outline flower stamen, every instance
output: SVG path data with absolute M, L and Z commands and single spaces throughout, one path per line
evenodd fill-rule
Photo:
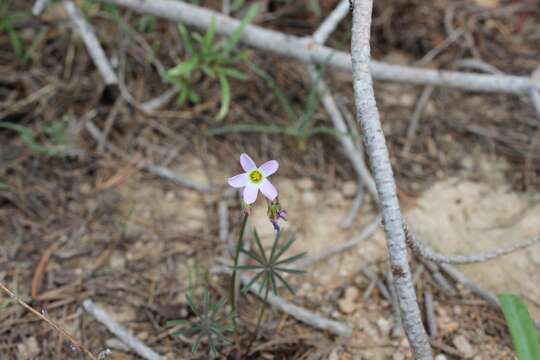
M 263 177 L 262 173 L 258 170 L 253 170 L 249 175 L 250 180 L 254 183 L 258 183 L 262 181 Z

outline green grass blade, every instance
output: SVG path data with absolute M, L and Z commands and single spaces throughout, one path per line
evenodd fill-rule
M 348 132 L 343 132 L 331 127 L 320 126 L 316 126 L 311 129 L 307 130 L 304 135 L 307 137 L 314 135 L 320 134 L 324 134 L 331 135 L 338 137 L 347 136 L 352 136 L 352 134 Z
M 231 9 L 232 11 L 236 11 L 240 9 L 244 5 L 246 1 L 244 0 L 234 0 L 232 4 L 231 5 Z
M 261 276 L 262 276 L 266 273 L 264 271 L 260 271 L 252 278 L 247 285 L 243 287 L 242 291 L 245 295 L 257 280 L 259 280 Z
M 250 69 L 263 80 L 266 84 L 272 91 L 281 105 L 290 121 L 295 122 L 298 117 L 293 108 L 290 102 L 282 90 L 277 84 L 270 74 L 266 73 L 263 69 L 259 67 L 255 64 L 251 62 L 249 62 Z
M 228 68 L 222 68 L 221 71 L 227 76 L 235 79 L 244 81 L 247 80 L 248 76 L 244 73 L 236 69 L 227 67 Z
M 511 334 L 516 351 L 519 360 L 536 360 L 540 359 L 540 340 L 534 323 L 530 316 L 526 307 L 520 299 L 519 297 L 511 294 L 502 294 L 498 297 Z
M 268 263 L 268 259 L 265 253 L 265 251 L 260 239 L 260 237 L 256 229 L 254 229 L 254 234 L 255 242 L 261 254 L 263 260 L 262 264 L 265 265 Z
M 186 27 L 182 24 L 181 23 L 178 27 L 179 33 L 183 42 L 184 45 L 187 51 L 192 54 L 194 53 L 193 43 L 192 42 L 191 37 Z
M 225 46 L 224 53 L 228 54 L 235 48 L 241 37 L 244 30 L 250 22 L 251 23 L 256 16 L 258 11 L 258 7 L 254 4 L 249 10 L 247 14 L 241 22 L 240 24 L 231 35 L 228 39 Z
M 167 71 L 166 78 L 169 79 L 172 77 L 180 77 L 189 74 L 197 67 L 198 63 L 198 57 L 195 56 L 190 59 L 186 61 L 181 63 L 174 67 L 168 70 Z
M 205 35 L 202 43 L 203 49 L 203 53 L 207 53 L 211 52 L 212 45 L 213 45 L 217 28 L 216 24 L 215 17 L 212 17 L 211 20 L 209 27 Z
M 229 133 L 265 133 L 270 134 L 289 135 L 296 136 L 296 132 L 292 129 L 275 125 L 262 124 L 252 123 L 245 123 L 247 124 L 226 125 L 228 126 L 219 127 L 208 130 L 208 134 L 213 136 L 216 135 L 221 135 Z
M 221 72 L 218 72 L 217 75 L 220 84 L 222 95 L 221 107 L 216 117 L 216 120 L 219 121 L 223 120 L 227 114 L 229 110 L 231 95 L 230 84 L 225 74 Z

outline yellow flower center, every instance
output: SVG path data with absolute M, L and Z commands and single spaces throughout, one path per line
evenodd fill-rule
M 258 183 L 262 181 L 263 177 L 262 173 L 258 170 L 253 170 L 249 175 L 250 180 L 254 183 Z

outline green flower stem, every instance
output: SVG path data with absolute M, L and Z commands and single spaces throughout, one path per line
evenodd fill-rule
M 236 300 L 237 286 L 236 287 L 237 279 L 237 271 L 236 269 L 238 265 L 240 255 L 240 251 L 243 247 L 244 233 L 246 226 L 248 217 L 248 213 L 246 212 L 243 217 L 242 223 L 236 248 L 234 262 L 234 266 L 232 274 L 232 278 L 231 293 L 230 295 L 231 299 L 231 305 L 232 313 L 234 314 L 233 318 L 233 322 L 235 334 L 237 334 L 236 313 L 236 306 L 237 298 Z
M 259 335 L 260 326 L 266 310 L 268 306 L 267 302 L 270 288 L 268 286 L 265 291 L 265 294 L 263 299 L 262 300 L 261 308 L 260 309 L 258 318 L 255 329 L 252 336 L 251 340 L 247 348 L 246 354 L 248 354 L 248 356 L 252 346 L 252 345 L 258 337 Z

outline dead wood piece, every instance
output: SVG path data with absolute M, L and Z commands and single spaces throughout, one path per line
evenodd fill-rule
M 118 85 L 118 80 L 103 49 L 96 36 L 92 27 L 85 19 L 77 5 L 71 1 L 64 1 L 64 7 L 80 34 L 92 59 L 97 67 L 106 84 L 109 85 Z
M 89 299 L 83 300 L 83 306 L 87 312 L 93 316 L 98 321 L 107 327 L 108 330 L 119 338 L 126 345 L 144 359 L 151 360 L 164 360 L 165 358 L 161 356 L 154 351 L 139 340 L 130 332 L 115 321 L 99 306 Z

